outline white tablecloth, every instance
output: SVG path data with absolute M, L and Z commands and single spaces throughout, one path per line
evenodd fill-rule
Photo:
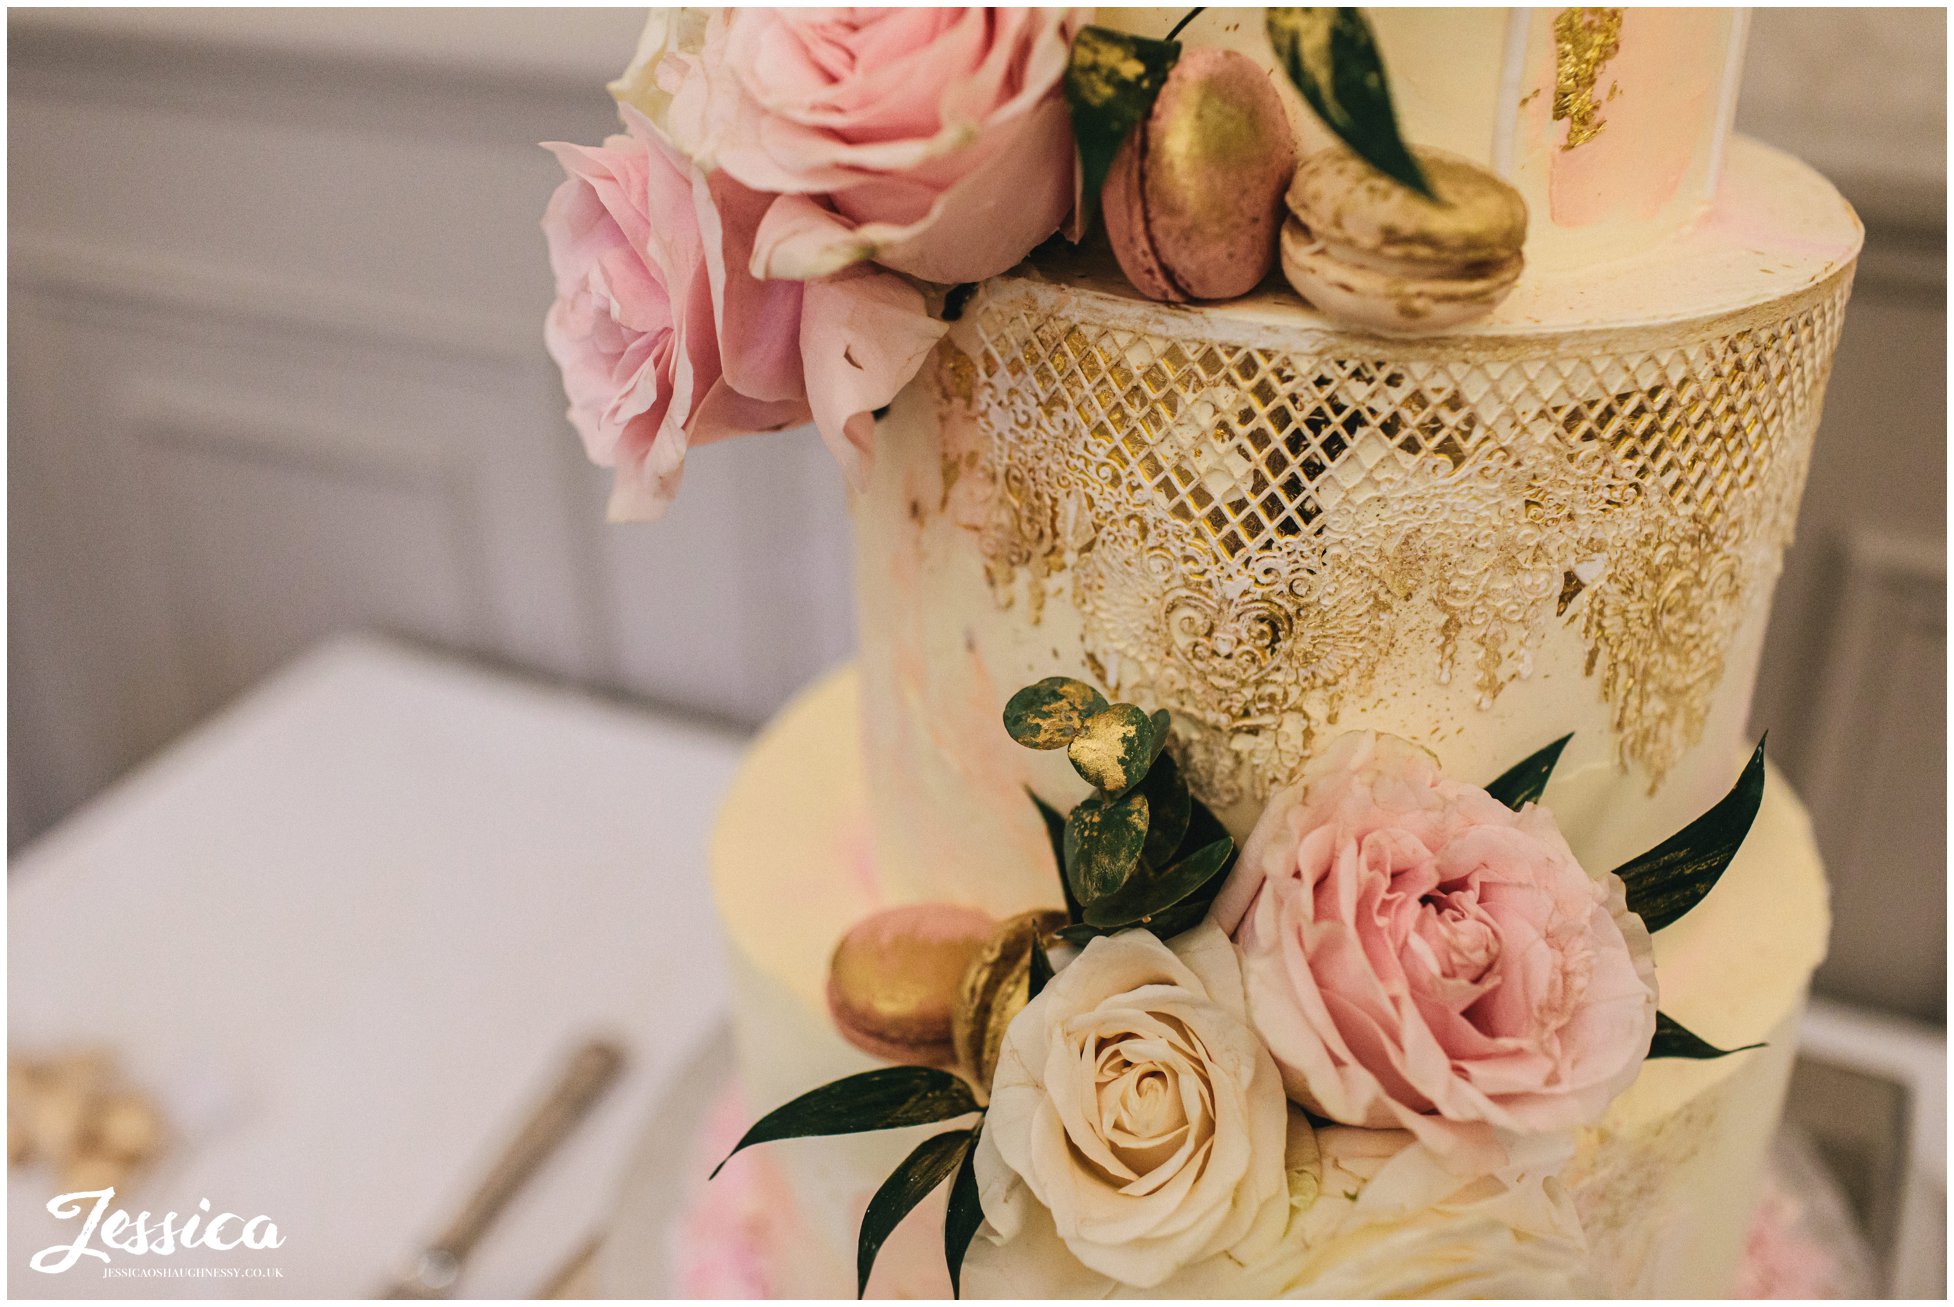
M 130 1082 L 153 1093 L 181 1134 L 162 1165 L 117 1204 L 153 1212 L 227 1211 L 272 1217 L 286 1242 L 275 1251 L 115 1257 L 116 1268 L 275 1267 L 278 1278 L 108 1279 L 95 1261 L 54 1277 L 27 1269 L 32 1253 L 75 1233 L 44 1210 L 59 1185 L 43 1168 L 10 1174 L 9 1289 L 28 1296 L 368 1296 L 453 1212 L 581 1037 L 608 1032 L 629 1048 L 629 1075 L 505 1216 L 469 1267 L 466 1296 L 529 1296 L 604 1220 L 626 1154 L 665 1079 L 724 1014 L 727 990 L 706 879 L 706 834 L 740 751 L 739 739 L 376 641 L 348 639 L 311 653 L 17 857 L 9 890 L 11 1050 L 33 1056 L 85 1044 L 110 1048 Z

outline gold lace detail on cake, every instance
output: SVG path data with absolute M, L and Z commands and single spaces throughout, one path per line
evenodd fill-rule
M 1530 670 L 1533 653 L 1556 624 L 1575 630 L 1610 710 L 1621 764 L 1640 764 L 1651 788 L 1700 735 L 1736 629 L 1768 590 L 1790 537 L 1849 278 L 1844 273 L 1749 319 L 1600 344 L 1555 337 L 1418 342 L 1401 350 L 1325 334 L 1323 352 L 1300 353 L 1164 333 L 1081 318 L 1076 297 L 1024 282 L 993 289 L 977 310 L 974 394 L 952 403 L 972 420 L 946 424 L 946 458 L 963 469 L 977 508 L 958 516 L 975 531 L 999 603 L 1027 602 L 1035 622 L 1049 594 L 1064 594 L 1079 616 L 1083 660 L 1112 694 L 1173 709 L 1186 768 L 1209 803 L 1258 798 L 1296 772 L 1318 731 L 1420 675 L 1442 687 L 1464 677 L 1482 708 Z

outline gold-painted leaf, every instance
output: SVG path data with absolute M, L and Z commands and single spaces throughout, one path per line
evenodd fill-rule
M 1075 770 L 1086 780 L 1111 795 L 1121 794 L 1141 780 L 1155 757 L 1153 721 L 1147 713 L 1133 704 L 1116 703 L 1088 717 L 1068 746 L 1068 756 Z
M 981 1096 L 986 1096 L 1006 1028 L 1033 994 L 1039 940 L 1066 923 L 1065 912 L 1043 910 L 1018 915 L 1000 922 L 987 943 L 966 970 L 958 988 L 953 1011 L 952 1037 L 959 1064 Z
M 1059 676 L 1047 678 L 1020 690 L 1007 702 L 1003 715 L 1006 730 L 1016 742 L 1026 747 L 1043 750 L 1062 748 L 1070 744 L 1089 718 L 1107 708 L 1107 701 L 1096 689 L 1072 678 Z
M 1149 821 L 1148 803 L 1144 795 L 1131 793 L 1113 801 L 1096 796 L 1082 801 L 1067 818 L 1065 833 L 1066 874 L 1075 898 L 1084 906 L 1120 890 L 1140 860 Z
M 1666 841 L 1615 870 L 1626 887 L 1628 907 L 1642 917 L 1650 932 L 1659 931 L 1687 913 L 1710 892 L 1739 850 L 1760 808 L 1766 777 L 1764 743 L 1761 739 L 1732 790 L 1708 811 Z
M 1073 39 L 1064 87 L 1079 158 L 1081 181 L 1081 229 L 1091 221 L 1114 158 L 1127 135 L 1149 114 L 1181 51 L 1179 42 L 1157 40 L 1102 27 L 1083 27 Z
M 1265 12 L 1266 29 L 1279 62 L 1324 125 L 1373 168 L 1426 198 L 1435 198 L 1421 167 L 1401 138 L 1379 51 L 1367 21 L 1355 7 L 1269 7 Z

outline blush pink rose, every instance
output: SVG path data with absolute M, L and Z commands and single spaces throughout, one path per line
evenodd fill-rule
M 678 488 L 688 448 L 733 436 L 776 431 L 815 419 L 825 440 L 852 475 L 862 475 L 875 409 L 887 403 L 915 373 L 944 327 L 930 318 L 920 292 L 893 276 L 862 269 L 818 286 L 758 279 L 749 272 L 754 233 L 770 200 L 722 174 L 706 174 L 670 146 L 637 111 L 625 108 L 626 132 L 597 147 L 551 144 L 568 177 L 553 194 L 543 220 L 557 292 L 544 328 L 548 350 L 562 371 L 571 419 L 593 461 L 616 471 L 609 516 L 618 520 L 657 518 Z
M 1074 201 L 1074 147 L 1061 85 L 1080 10 L 981 8 L 757 9 L 732 10 L 698 35 L 699 54 L 673 54 L 674 65 L 657 76 L 627 74 L 624 86 L 665 84 L 655 95 L 670 106 L 668 124 L 680 146 L 753 189 L 777 194 L 755 238 L 754 270 L 763 276 L 819 277 L 864 259 L 939 284 L 975 281 L 1007 270 L 1064 223 Z M 662 36 L 649 45 L 655 54 L 671 48 Z
M 1290 788 L 1271 798 L 1213 912 L 1242 957 L 1249 1018 L 1271 1050 L 1292 1099 L 1318 1114 L 1348 1125 L 1408 1128 L 1441 1153 L 1475 1165 L 1498 1165 L 1501 1131 L 1533 1136 L 1591 1123 L 1636 1076 L 1653 1036 L 1656 1002 L 1651 938 L 1613 875 L 1590 876 L 1576 861 L 1549 812 L 1533 804 L 1516 813 L 1481 789 L 1442 777 L 1432 754 L 1393 737 L 1361 732 L 1341 738 Z

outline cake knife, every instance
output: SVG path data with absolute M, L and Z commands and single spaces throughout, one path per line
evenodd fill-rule
M 543 1099 L 444 1231 L 415 1255 L 411 1269 L 380 1296 L 395 1299 L 433 1299 L 447 1296 L 459 1281 L 466 1260 L 513 1197 L 584 1118 L 616 1080 L 625 1062 L 619 1046 L 600 1039 L 585 1044 L 571 1057 L 554 1087 Z

